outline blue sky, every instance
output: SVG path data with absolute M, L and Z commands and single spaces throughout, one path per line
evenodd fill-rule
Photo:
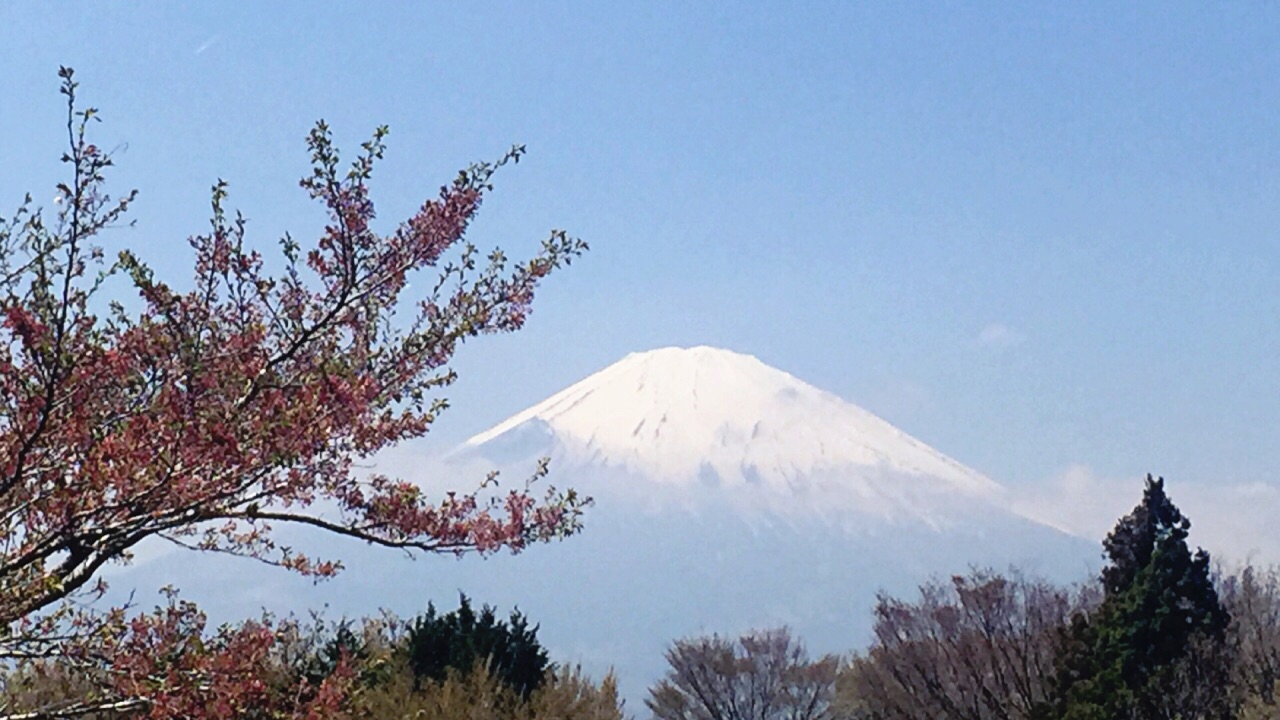
M 551 228 L 565 228 L 593 244 L 589 256 L 550 282 L 526 331 L 470 344 L 456 363 L 463 376 L 437 434 L 441 445 L 464 438 L 631 352 L 669 345 L 711 344 L 745 352 L 869 408 L 941 450 L 1013 487 L 1044 483 L 1086 466 L 1097 477 L 1136 479 L 1148 470 L 1199 486 L 1275 484 L 1280 460 L 1279 297 L 1280 175 L 1280 8 L 1255 5 L 860 3 L 501 3 L 471 4 L 203 3 L 0 4 L 0 205 L 6 214 L 26 191 L 51 199 L 61 150 L 57 65 L 77 68 L 86 101 L 102 108 L 101 146 L 121 146 L 118 189 L 139 188 L 135 229 L 116 231 L 109 241 L 136 247 L 167 275 L 187 274 L 186 237 L 206 227 L 209 185 L 223 176 L 264 248 L 286 229 L 303 238 L 323 220 L 295 184 L 308 167 L 302 137 L 321 116 L 352 149 L 379 123 L 391 125 L 390 151 L 376 179 L 382 217 L 390 226 L 465 165 L 524 142 L 527 161 L 502 173 L 472 238 L 528 254 Z

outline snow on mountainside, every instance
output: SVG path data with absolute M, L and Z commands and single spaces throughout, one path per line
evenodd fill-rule
M 555 473 L 577 475 L 576 468 L 618 470 L 632 478 L 666 486 L 755 491 L 774 498 L 756 498 L 780 508 L 796 508 L 801 504 L 777 502 L 777 495 L 805 499 L 809 508 L 895 519 L 915 517 L 933 525 L 949 525 L 945 516 L 974 505 L 1007 509 L 1006 491 L 995 482 L 949 458 L 865 410 L 749 356 L 708 347 L 662 349 L 633 354 L 468 440 L 460 451 L 500 461 L 551 454 Z

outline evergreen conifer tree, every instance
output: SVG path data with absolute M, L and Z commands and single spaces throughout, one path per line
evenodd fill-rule
M 485 604 L 478 614 L 463 593 L 458 610 L 439 616 L 433 605 L 429 604 L 428 611 L 410 626 L 408 636 L 409 663 L 417 680 L 444 680 L 451 670 L 465 675 L 482 664 L 494 678 L 507 685 L 525 699 L 544 682 L 549 665 L 548 654 L 537 638 L 537 625 L 530 627 L 527 618 L 517 610 L 512 612 L 508 621 L 498 620 L 493 608 Z
M 1163 478 L 1147 477 L 1142 503 L 1119 521 L 1104 543 L 1109 562 L 1102 574 L 1104 600 L 1099 608 L 1087 616 L 1078 616 L 1068 630 L 1068 641 L 1058 664 L 1056 707 L 1043 715 L 1068 720 L 1143 720 L 1161 718 L 1230 718 L 1225 667 L 1217 667 L 1215 646 L 1223 644 L 1228 618 L 1211 580 L 1209 555 L 1201 549 L 1192 554 L 1187 544 L 1190 523 L 1166 495 Z

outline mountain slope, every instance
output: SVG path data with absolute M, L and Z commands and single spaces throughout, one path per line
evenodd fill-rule
M 944 528 L 975 507 L 1009 509 L 1004 488 L 910 436 L 867 411 L 748 356 L 707 346 L 688 349 L 668 348 L 631 355 L 468 440 L 455 456 L 473 456 L 504 464 L 527 461 L 538 455 L 549 455 L 558 474 L 627 475 L 615 485 L 632 484 L 685 499 L 692 490 L 718 489 L 736 505 L 752 504 L 778 515 L 800 511 L 824 513 L 833 519 L 874 517 L 896 523 L 913 519 Z
M 544 422 L 579 460 L 596 459 L 610 466 L 622 466 L 662 482 L 688 482 L 709 466 L 729 485 L 757 481 L 778 489 L 787 489 L 787 481 L 825 470 L 848 466 L 876 466 L 936 477 L 974 494 L 994 494 L 999 488 L 991 481 L 935 451 L 872 414 L 748 356 L 705 346 L 690 349 L 668 348 L 631 355 L 467 441 L 472 448 L 496 441 L 533 423 Z
M 551 456 L 552 480 L 596 497 L 581 537 L 489 564 L 493 572 L 467 577 L 468 586 L 494 600 L 515 602 L 541 620 L 549 641 L 597 671 L 612 664 L 634 704 L 662 673 L 662 648 L 672 639 L 689 633 L 736 632 L 764 625 L 789 623 L 819 651 L 846 652 L 867 642 L 876 592 L 909 593 L 924 578 L 966 571 L 970 566 L 1009 567 L 1067 582 L 1082 579 L 1096 566 L 1098 546 L 1015 512 L 1004 487 L 922 443 L 865 410 L 746 355 L 706 347 L 665 349 L 633 354 L 471 438 L 452 454 L 453 462 L 498 466 L 519 474 L 541 456 Z

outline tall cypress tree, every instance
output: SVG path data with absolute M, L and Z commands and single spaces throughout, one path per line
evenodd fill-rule
M 1195 718 L 1227 718 L 1232 715 L 1225 681 L 1225 668 L 1215 665 L 1213 648 L 1224 643 L 1228 617 L 1212 584 L 1209 555 L 1201 549 L 1193 554 L 1186 543 L 1190 524 L 1165 493 L 1163 480 L 1147 476 L 1142 503 L 1119 521 L 1104 543 L 1109 562 L 1102 574 L 1104 601 L 1094 612 L 1073 622 L 1058 668 L 1056 709 L 1046 715 L 1069 720 L 1142 720 L 1168 717 Z

